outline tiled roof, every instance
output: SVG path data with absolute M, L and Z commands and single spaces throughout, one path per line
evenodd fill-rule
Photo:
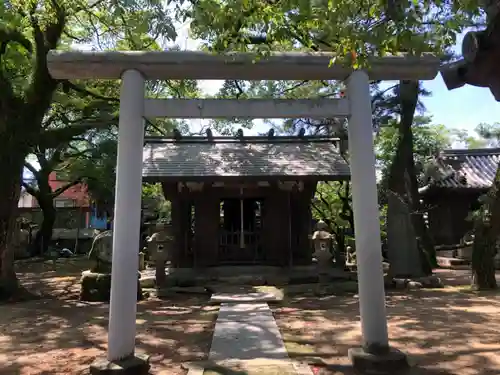
M 350 174 L 349 167 L 332 141 L 328 140 L 323 142 L 257 142 L 242 142 L 238 140 L 221 142 L 183 142 L 164 142 L 146 143 L 143 152 L 143 177 L 151 179 L 163 177 L 180 179 L 230 177 L 297 177 L 316 176 L 328 180 L 348 178 Z
M 438 188 L 458 188 L 462 189 L 467 188 L 486 189 L 490 187 L 495 176 L 500 158 L 500 148 L 493 149 L 468 149 L 446 150 L 442 152 L 436 160 L 437 164 L 437 177 L 433 176 L 432 180 L 429 185 L 421 189 L 423 191 L 433 187 Z

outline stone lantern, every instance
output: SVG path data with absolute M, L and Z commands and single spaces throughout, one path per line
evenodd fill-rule
M 320 220 L 316 225 L 316 230 L 313 234 L 312 239 L 314 247 L 314 251 L 313 256 L 316 258 L 318 266 L 318 271 L 319 275 L 328 274 L 332 266 L 332 260 L 333 256 L 330 250 L 332 245 L 332 234 L 327 230 L 329 229 L 327 225 L 324 221 Z
M 165 223 L 157 223 L 156 230 L 148 240 L 148 251 L 152 260 L 154 261 L 155 267 L 156 285 L 161 286 L 165 281 L 166 277 L 165 272 L 165 268 L 173 243 L 172 227 Z

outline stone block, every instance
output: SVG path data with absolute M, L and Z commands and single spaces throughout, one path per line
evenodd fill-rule
M 425 288 L 441 288 L 444 286 L 441 280 L 438 276 L 434 275 L 429 275 L 431 276 L 427 276 L 414 280 L 420 282 L 423 286 Z
M 407 289 L 412 290 L 418 290 L 422 288 L 423 288 L 423 284 L 417 281 L 409 281 L 406 285 Z
M 138 354 L 139 355 L 132 356 L 119 361 L 109 361 L 105 358 L 98 358 L 90 365 L 90 374 L 93 375 L 148 375 L 150 367 L 149 360 L 149 356 Z
M 407 357 L 403 352 L 393 348 L 388 348 L 388 350 L 383 352 L 377 353 L 368 352 L 362 348 L 353 348 L 348 351 L 349 358 L 355 370 L 356 370 L 363 374 L 382 374 L 393 375 L 400 374 L 409 369 L 409 365 Z
M 402 289 L 406 288 L 408 281 L 407 279 L 398 278 L 394 278 L 393 281 L 393 283 L 396 289 Z
M 146 277 L 141 277 L 140 282 L 141 287 L 144 288 L 154 288 L 156 284 L 156 280 L 155 276 L 144 276 Z
M 110 302 L 111 284 L 111 273 L 99 273 L 88 270 L 83 272 L 80 282 L 81 286 L 80 295 L 80 300 L 92 302 Z M 140 273 L 138 273 L 137 285 L 137 297 L 139 301 L 143 298 L 142 289 L 140 283 Z

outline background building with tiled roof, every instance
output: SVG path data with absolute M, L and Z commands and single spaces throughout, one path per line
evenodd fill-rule
M 427 208 L 430 232 L 434 239 L 436 245 L 458 244 L 463 236 L 472 229 L 472 222 L 466 219 L 471 211 L 478 208 L 478 200 L 480 196 L 487 192 L 493 181 L 500 158 L 500 149 L 495 147 L 490 149 L 466 149 L 444 150 L 436 159 L 432 171 L 429 175 L 428 184 L 419 190 L 422 198 Z

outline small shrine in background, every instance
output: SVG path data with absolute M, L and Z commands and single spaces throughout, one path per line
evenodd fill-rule
M 228 264 L 258 264 L 284 266 L 310 264 L 312 260 L 312 250 L 310 241 L 311 225 L 311 201 L 319 181 L 345 180 L 350 178 L 349 166 L 340 154 L 340 140 L 319 136 L 306 136 L 302 130 L 297 136 L 275 136 L 272 131 L 266 136 L 244 136 L 241 130 L 236 137 L 215 137 L 209 130 L 205 137 L 180 136 L 177 131 L 171 138 L 147 138 L 143 153 L 143 181 L 148 182 L 160 182 L 167 200 L 171 201 L 172 213 L 173 253 L 169 255 L 172 267 L 214 266 Z

